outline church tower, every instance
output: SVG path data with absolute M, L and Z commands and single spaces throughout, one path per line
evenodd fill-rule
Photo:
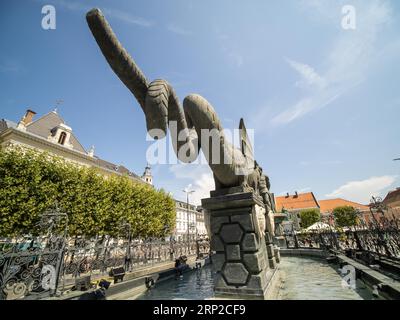
M 142 180 L 151 185 L 153 185 L 153 179 L 151 171 L 151 168 L 149 164 L 147 164 L 147 167 L 146 165 L 145 170 L 142 176 Z

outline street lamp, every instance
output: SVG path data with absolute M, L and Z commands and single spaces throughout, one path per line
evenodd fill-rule
M 188 254 L 190 250 L 190 239 L 189 241 L 190 235 L 190 231 L 189 216 L 190 218 L 189 211 L 189 194 L 193 193 L 196 191 L 194 190 L 189 190 L 189 188 L 186 188 L 182 191 L 186 193 L 187 203 L 187 231 L 188 249 Z

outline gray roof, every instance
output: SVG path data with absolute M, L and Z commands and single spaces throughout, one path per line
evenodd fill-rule
M 18 125 L 14 122 L 6 119 L 2 119 L 0 122 L 0 132 L 1 132 L 9 128 L 16 128 L 17 126 Z
M 27 125 L 26 130 L 27 131 L 47 139 L 51 134 L 54 128 L 61 124 L 65 124 L 64 120 L 55 112 L 53 111 L 49 113 L 34 121 Z M 72 132 L 70 138 L 70 142 L 75 150 L 86 153 L 85 149 L 83 147 L 73 134 Z
M 127 169 L 127 168 L 121 165 L 117 165 L 113 163 L 107 161 L 96 157 L 96 164 L 100 167 L 117 172 L 121 174 L 125 174 L 127 175 L 141 180 L 141 177 Z

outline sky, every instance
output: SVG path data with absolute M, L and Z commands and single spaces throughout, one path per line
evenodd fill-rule
M 150 81 L 161 77 L 170 82 L 181 101 L 190 93 L 197 93 L 205 97 L 218 113 L 223 127 L 231 130 L 239 127 L 239 119 L 243 117 L 247 128 L 254 129 L 254 150 L 256 160 L 271 179 L 271 191 L 278 195 L 313 191 L 317 199 L 342 198 L 367 204 L 372 195 L 383 196 L 400 185 L 400 161 L 392 161 L 400 156 L 399 138 L 400 100 L 400 3 L 395 0 L 326 1 L 322 0 L 278 1 L 185 0 L 113 1 L 27 1 L 2 0 L 0 4 L 0 28 L 3 32 L 0 54 L 0 118 L 18 121 L 28 107 L 40 116 L 54 109 L 58 100 L 64 100 L 57 110 L 87 150 L 94 144 L 97 156 L 126 167 L 141 175 L 147 162 L 146 152 L 153 142 L 147 140 L 144 114 L 133 96 L 110 69 L 95 42 L 86 23 L 85 13 L 93 7 L 101 9 L 121 42 L 135 60 Z M 165 189 L 177 199 L 185 200 L 184 187 L 195 190 L 190 200 L 197 204 L 215 188 L 211 172 L 207 164 L 187 164 L 166 164 L 151 165 L 155 187 Z M 43 5 L 53 5 L 56 10 L 56 28 L 48 30 L 41 28 Z M 355 29 L 343 28 L 343 18 L 349 13 L 341 11 L 346 4 L 355 8 Z

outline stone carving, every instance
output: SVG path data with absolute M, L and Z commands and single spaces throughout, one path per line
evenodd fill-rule
M 192 94 L 184 98 L 182 107 L 171 85 L 165 80 L 148 81 L 142 72 L 118 40 L 100 10 L 92 9 L 86 16 L 89 27 L 104 56 L 115 73 L 134 95 L 145 114 L 148 134 L 157 139 L 165 137 L 168 129 L 179 133 L 179 139 L 172 139 L 173 147 L 179 160 L 190 163 L 196 159 L 201 148 L 213 173 L 216 190 L 211 192 L 211 198 L 202 200 L 203 207 L 207 210 L 206 224 L 211 236 L 212 262 L 217 274 L 215 291 L 223 294 L 248 295 L 263 298 L 269 281 L 275 272 L 268 269 L 274 269 L 276 263 L 271 242 L 273 232 L 270 214 L 274 209 L 269 180 L 255 160 L 253 150 L 243 119 L 239 122 L 240 136 L 240 149 L 234 147 L 225 137 L 219 118 L 210 103 L 200 95 Z M 213 145 L 210 137 L 202 138 L 201 129 L 211 129 L 213 141 L 217 141 L 217 147 L 206 149 L 203 144 Z
M 265 212 L 266 212 L 264 207 L 257 205 L 255 205 L 255 213 L 257 220 L 257 232 L 260 237 L 263 236 L 264 233 L 266 229 L 266 219 Z
M 253 152 L 242 118 L 240 122 L 241 136 L 241 150 L 234 147 L 225 137 L 219 118 L 211 104 L 203 96 L 192 94 L 183 99 L 183 109 L 173 88 L 167 81 L 160 79 L 149 82 L 131 57 L 118 40 L 105 18 L 99 9 L 95 8 L 89 11 L 86 16 L 89 27 L 97 43 L 110 66 L 116 74 L 133 94 L 144 112 L 149 135 L 156 139 L 163 138 L 167 133 L 167 129 L 172 121 L 176 122 L 178 133 L 182 133 L 179 139 L 172 139 L 174 150 L 177 156 L 181 161 L 190 163 L 196 159 L 199 151 L 203 144 L 201 140 L 201 129 L 213 130 L 213 138 L 220 142 L 216 153 L 214 148 L 202 149 L 214 176 L 216 190 L 237 186 L 250 187 L 257 193 L 262 171 L 260 167 L 254 163 Z M 218 152 L 219 162 L 215 160 Z

